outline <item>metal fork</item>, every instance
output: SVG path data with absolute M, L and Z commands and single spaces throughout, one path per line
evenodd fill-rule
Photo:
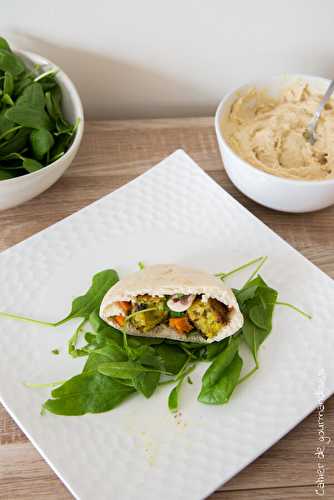
M 311 120 L 307 126 L 303 134 L 305 139 L 312 145 L 316 142 L 317 138 L 316 132 L 316 128 L 321 114 L 323 110 L 325 105 L 334 91 L 334 80 L 332 80 L 318 107 Z

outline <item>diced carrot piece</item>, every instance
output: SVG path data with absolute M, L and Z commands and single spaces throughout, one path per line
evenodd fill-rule
M 118 316 L 114 316 L 115 321 L 116 321 L 119 326 L 123 326 L 125 322 L 125 317 L 121 315 L 116 315 Z
M 131 309 L 131 302 L 127 301 L 118 301 L 117 304 L 125 313 L 127 316 L 130 311 Z
M 181 317 L 170 318 L 169 321 L 169 326 L 173 328 L 179 333 L 183 334 L 184 333 L 189 333 L 192 329 L 193 331 L 193 327 L 186 316 Z

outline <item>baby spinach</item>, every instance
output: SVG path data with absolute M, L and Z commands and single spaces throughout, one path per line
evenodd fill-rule
M 225 349 L 218 355 L 204 374 L 202 380 L 202 387 L 198 397 L 199 401 L 209 404 L 223 404 L 227 402 L 238 382 L 242 366 L 242 361 L 238 353 L 240 338 L 237 336 L 233 336 Z
M 58 415 L 74 416 L 83 415 L 87 413 L 99 413 L 111 410 L 128 398 L 131 393 L 136 392 L 133 388 L 121 383 L 114 379 L 97 372 L 92 373 L 86 372 L 79 375 L 74 376 L 62 385 L 51 392 L 52 399 L 49 399 L 44 403 L 43 408 L 48 411 Z
M 38 129 L 43 128 L 51 128 L 51 123 L 49 118 L 47 114 L 43 109 L 41 110 L 34 108 L 30 106 L 22 105 L 15 105 L 8 110 L 6 114 L 7 118 L 12 121 L 27 128 L 34 128 Z
M 72 303 L 72 308 L 68 315 L 63 319 L 55 323 L 56 327 L 74 318 L 79 318 L 88 319 L 91 313 L 92 313 L 98 309 L 105 294 L 119 279 L 116 271 L 108 269 L 109 270 L 102 271 L 94 275 L 91 286 L 85 294 L 74 299 Z
M 212 404 L 226 404 L 237 386 L 248 379 L 259 368 L 258 357 L 259 348 L 272 329 L 272 318 L 276 304 L 288 306 L 307 317 L 311 317 L 294 306 L 277 300 L 277 291 L 267 285 L 260 275 L 252 276 L 240 290 L 233 290 L 244 317 L 244 324 L 240 331 L 222 341 L 209 344 L 177 341 L 157 338 L 129 336 L 104 322 L 99 316 L 100 305 L 105 293 L 119 280 L 116 271 L 109 269 L 96 274 L 88 291 L 73 300 L 71 310 L 66 317 L 55 323 L 46 322 L 16 315 L 11 313 L 0 312 L 0 316 L 47 326 L 57 326 L 75 318 L 80 318 L 81 322 L 69 341 L 69 353 L 74 357 L 81 356 L 88 357 L 81 374 L 73 377 L 69 381 L 49 384 L 33 384 L 29 387 L 40 387 L 61 385 L 52 391 L 52 397 L 44 405 L 43 409 L 61 415 L 82 415 L 86 413 L 97 413 L 110 410 L 119 404 L 131 394 L 137 392 L 147 398 L 151 397 L 158 386 L 171 383 L 175 384 L 169 395 L 168 402 L 169 409 L 174 412 L 178 410 L 182 382 L 196 366 L 200 362 L 210 362 L 209 366 L 202 378 L 202 384 L 198 399 L 201 403 Z M 239 353 L 239 343 L 245 341 L 254 357 L 255 365 L 249 372 L 240 377 L 243 363 Z M 86 327 L 90 329 L 83 334 L 87 345 L 81 348 L 77 347 L 79 337 Z M 3 120 L 0 112 L 0 127 L 7 128 L 11 125 Z M 264 258 L 254 259 L 251 263 L 260 263 L 257 268 L 264 263 Z M 17 153 L 10 153 L 11 160 L 23 157 Z
M 144 373 L 164 373 L 169 374 L 168 372 L 164 372 L 161 370 L 146 367 L 135 362 L 131 361 L 118 362 L 110 362 L 99 365 L 98 370 L 102 374 L 110 377 L 119 378 L 123 378 L 128 379 Z
M 7 40 L 0 36 L 0 49 L 5 49 L 10 52 L 11 50 L 9 45 L 7 41 Z
M 30 136 L 31 129 L 25 128 L 17 129 L 16 133 L 6 138 L 6 140 L 0 142 L 0 157 L 2 160 L 2 165 L 6 166 L 6 156 L 12 153 L 17 153 L 17 151 L 23 152 L 27 149 L 29 134 Z
M 123 348 L 116 344 L 108 343 L 102 347 L 95 348 L 92 352 L 92 354 L 104 356 L 106 358 L 108 358 L 108 362 L 112 361 L 115 362 L 120 362 L 125 361 L 128 359 L 126 354 Z
M 61 157 L 70 146 L 78 126 L 78 120 L 73 124 L 68 122 L 63 115 L 62 106 L 62 93 L 56 78 L 57 70 L 53 69 L 41 73 L 39 66 L 35 66 L 32 70 L 28 69 L 21 58 L 11 51 L 8 42 L 0 36 L 0 159 L 2 171 L 10 170 L 9 174 L 2 174 L 0 180 L 23 175 L 39 170 Z
M 0 180 L 4 180 L 9 179 L 15 177 L 9 172 L 4 170 L 0 170 Z
M 132 378 L 133 384 L 137 391 L 144 395 L 146 398 L 150 398 L 158 385 L 160 378 L 160 372 L 149 372 L 145 371 L 147 372 L 138 375 Z
M 109 326 L 105 323 L 99 315 L 99 311 L 96 309 L 90 313 L 88 320 L 92 327 L 94 332 L 97 332 L 102 329 Z
M 242 331 L 243 338 L 247 344 L 252 353 L 255 362 L 258 367 L 258 358 L 257 356 L 259 347 L 263 342 L 269 333 L 269 331 L 258 327 L 247 317 L 245 317 L 243 326 Z
M 9 72 L 17 77 L 24 72 L 25 66 L 21 59 L 12 52 L 6 48 L 0 48 L 0 70 Z
M 181 349 L 177 346 L 168 344 L 166 343 L 162 343 L 156 347 L 156 351 L 161 360 L 164 370 L 173 374 L 177 374 L 181 369 L 184 365 L 187 359 L 187 354 Z
M 92 351 L 91 353 L 87 353 L 88 357 L 83 368 L 82 373 L 88 373 L 97 372 L 98 370 L 99 365 L 103 364 L 104 363 L 108 363 L 110 360 L 109 356 L 105 356 L 99 352 Z
M 174 413 L 178 411 L 179 403 L 179 396 L 182 384 L 184 379 L 182 377 L 178 382 L 177 384 L 172 390 L 169 395 L 168 400 L 168 407 L 170 411 Z
M 148 367 L 154 368 L 158 371 L 146 371 L 137 375 L 132 377 L 133 384 L 137 391 L 144 395 L 147 398 L 151 397 L 155 390 L 158 385 L 161 375 L 160 370 L 161 366 L 159 358 L 156 356 L 153 348 L 146 346 L 143 347 L 150 349 L 152 353 L 144 353 L 137 361 Z
M 257 367 L 258 365 L 258 350 L 260 346 L 271 331 L 272 327 L 272 320 L 274 309 L 278 295 L 277 291 L 269 287 L 259 274 L 255 279 L 248 281 L 240 291 L 236 291 L 236 296 L 244 316 L 244 324 L 242 328 L 242 336 L 251 351 Z
M 196 363 L 191 363 L 191 358 L 189 357 L 176 375 L 175 380 L 177 383 L 170 393 L 168 399 L 168 406 L 170 411 L 174 413 L 178 411 L 179 407 L 179 398 L 182 384 L 185 378 L 188 377 L 188 382 L 192 384 L 190 377 L 188 375 L 196 368 Z
M 240 339 L 239 337 L 231 337 L 231 341 L 225 350 L 219 354 L 204 374 L 202 379 L 203 385 L 206 387 L 213 386 L 217 383 L 227 366 L 229 366 L 238 351 L 239 347 Z
M 41 160 L 50 150 L 54 144 L 54 139 L 52 134 L 45 128 L 40 128 L 42 129 L 33 130 L 30 135 L 30 139 L 32 150 L 36 158 Z
M 135 388 L 147 398 L 151 397 L 159 383 L 161 374 L 160 370 L 168 371 L 162 366 L 161 358 L 154 347 L 146 345 L 141 345 L 143 346 L 137 348 L 135 351 L 132 348 L 132 354 L 135 354 L 135 358 L 137 362 L 146 367 L 152 368 L 158 370 L 155 372 L 146 372 L 133 377 L 133 383 Z
M 25 108 L 33 108 L 40 111 L 45 109 L 45 102 L 43 90 L 39 83 L 34 82 L 30 86 L 26 87 L 16 102 L 16 107 L 24 109 Z
M 3 93 L 9 95 L 9 96 L 13 93 L 14 87 L 14 78 L 11 72 L 6 71 L 4 77 L 3 89 Z
M 210 383 L 211 377 L 207 379 L 203 378 L 203 383 L 198 399 L 200 401 L 207 404 L 224 404 L 228 402 L 231 395 L 238 383 L 242 367 L 242 360 L 237 351 L 229 364 L 222 369 L 218 365 L 213 369 L 217 370 L 216 376 L 212 377 L 215 379 L 215 383 Z M 224 353 L 223 351 L 213 363 L 214 365 Z M 208 371 L 212 367 L 211 365 Z
M 40 162 L 31 158 L 22 157 L 22 162 L 23 168 L 24 168 L 29 172 L 31 173 L 39 170 L 44 167 L 43 166 Z
M 210 344 L 206 345 L 204 356 L 205 359 L 209 361 L 212 360 L 226 348 L 228 344 L 228 338 L 226 338 L 218 342 L 214 342 Z

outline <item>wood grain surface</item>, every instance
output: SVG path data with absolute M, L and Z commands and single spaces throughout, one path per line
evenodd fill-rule
M 295 215 L 280 213 L 262 207 L 246 198 L 231 185 L 224 171 L 217 147 L 213 125 L 213 118 L 200 118 L 95 122 L 87 123 L 83 141 L 80 151 L 73 165 L 59 182 L 37 198 L 21 206 L 0 213 L 0 251 L 5 249 L 60 220 L 133 179 L 178 148 L 182 148 L 234 197 L 258 217 L 325 272 L 334 278 L 334 207 L 313 214 Z M 316 464 L 315 450 L 319 444 L 317 434 L 317 415 L 315 411 L 274 446 L 211 496 L 212 500 L 244 500 L 248 499 L 271 500 L 307 500 L 315 498 Z M 0 498 L 10 500 L 23 499 L 28 500 L 49 499 L 66 500 L 71 498 L 70 494 L 2 407 L 0 407 Z M 326 454 L 326 479 L 325 498 L 334 498 L 334 458 L 333 447 L 328 447 Z M 334 396 L 326 402 L 325 418 L 327 430 L 334 442 Z

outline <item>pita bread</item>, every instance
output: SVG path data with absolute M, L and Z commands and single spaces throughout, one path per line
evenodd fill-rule
M 215 341 L 219 341 L 237 332 L 243 326 L 243 318 L 236 299 L 231 289 L 215 276 L 200 270 L 186 268 L 171 264 L 172 265 L 161 265 L 147 266 L 142 270 L 129 275 L 122 279 L 109 290 L 103 299 L 100 310 L 100 316 L 107 323 L 119 329 L 118 324 L 110 317 L 115 315 L 115 302 L 122 301 L 129 301 L 139 295 L 147 295 L 158 296 L 173 295 L 177 293 L 188 295 L 188 294 L 203 295 L 204 300 L 214 298 L 228 306 L 230 310 L 228 323 L 221 328 L 215 337 L 207 338 L 198 333 L 180 334 L 165 324 L 160 324 L 148 332 L 142 332 L 128 322 L 125 328 L 127 334 L 146 337 L 155 337 L 192 342 L 210 343 Z

